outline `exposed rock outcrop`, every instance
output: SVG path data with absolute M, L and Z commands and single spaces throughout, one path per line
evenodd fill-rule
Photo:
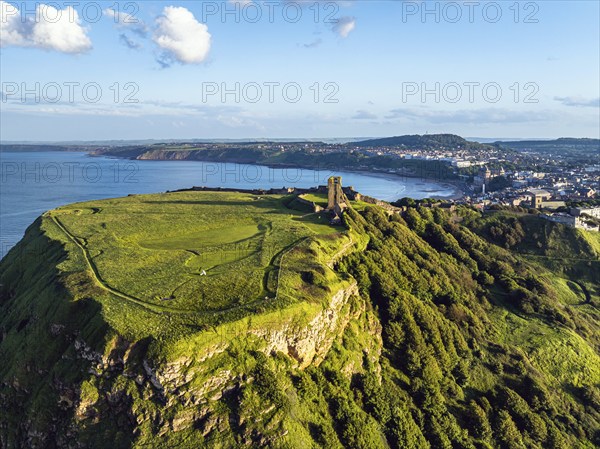
M 257 329 L 251 333 L 265 339 L 268 346 L 263 350 L 267 353 L 276 352 L 282 352 L 296 360 L 300 368 L 304 368 L 313 363 L 317 364 L 325 357 L 337 335 L 341 334 L 352 317 L 349 313 L 341 313 L 353 296 L 358 296 L 358 289 L 355 283 L 350 286 L 340 290 L 334 294 L 328 307 L 321 312 L 307 324 L 303 326 L 288 324 L 279 329 Z

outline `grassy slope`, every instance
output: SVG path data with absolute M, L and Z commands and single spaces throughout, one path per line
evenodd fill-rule
M 101 365 L 119 353 L 119 345 L 132 345 L 120 357 L 136 359 L 138 375 L 145 377 L 139 358 L 149 351 L 162 360 L 171 360 L 194 351 L 201 354 L 213 345 L 247 333 L 250 329 L 278 327 L 297 316 L 309 319 L 320 311 L 330 296 L 348 283 L 326 265 L 351 239 L 344 228 L 329 226 L 326 215 L 306 214 L 286 207 L 287 198 L 278 196 L 256 197 L 248 194 L 197 192 L 142 196 L 75 204 L 50 211 L 31 225 L 22 242 L 1 261 L 0 342 L 0 377 L 5 383 L 0 398 L 6 400 L 0 422 L 18 435 L 23 416 L 30 414 L 37 429 L 46 429 L 54 422 L 72 415 L 70 406 L 61 405 L 62 413 L 57 413 L 55 395 L 65 396 L 68 404 L 88 396 L 97 397 L 102 387 L 92 377 L 83 383 L 91 361 Z M 104 431 L 110 433 L 114 423 L 109 419 L 97 430 L 99 439 Z M 312 285 L 305 282 L 306 273 L 312 273 Z M 206 270 L 207 276 L 199 276 L 200 270 Z M 225 365 L 236 362 L 227 357 Z M 124 445 L 130 437 L 122 436 Z M 161 300 L 173 294 L 174 299 Z
M 184 192 L 167 194 L 139 196 L 69 205 L 50 212 L 44 217 L 42 227 L 57 228 L 59 241 L 77 245 L 77 257 L 84 253 L 88 262 L 88 271 L 94 272 L 95 281 L 110 289 L 119 300 L 144 308 L 148 313 L 167 317 L 178 322 L 199 326 L 227 321 L 259 308 L 276 309 L 290 299 L 289 289 L 296 287 L 293 283 L 279 280 L 287 275 L 290 256 L 284 256 L 285 269 L 280 271 L 281 257 L 307 238 L 322 242 L 344 240 L 339 228 L 331 227 L 324 215 L 307 215 L 287 208 L 281 196 L 256 196 L 245 194 L 214 192 Z M 109 306 L 105 309 L 106 318 L 119 330 L 136 339 L 147 335 L 150 322 L 152 334 L 173 333 L 168 320 L 137 320 Z M 132 326 L 138 327 L 131 336 Z
M 553 273 L 546 281 L 553 283 L 560 289 L 567 285 L 576 294 L 585 297 L 585 293 L 580 290 L 582 285 L 597 305 L 600 300 L 600 287 L 597 281 L 600 276 L 600 233 L 583 231 L 547 221 L 532 215 L 502 211 L 491 213 L 471 223 L 475 230 L 498 245 L 520 255 L 530 263 L 539 267 L 548 269 Z M 511 227 L 511 232 L 501 232 L 494 236 L 490 231 L 495 226 L 504 231 Z M 498 226 L 499 221 L 505 224 Z
M 392 379 L 401 379 L 406 373 L 406 389 L 412 397 L 407 401 L 420 409 L 415 420 L 433 447 L 444 447 L 450 443 L 456 447 L 487 447 L 491 444 L 504 448 L 531 447 L 592 447 L 600 441 L 600 376 L 600 332 L 597 296 L 588 301 L 576 283 L 598 287 L 596 272 L 600 257 L 585 242 L 598 236 L 560 226 L 534 236 L 528 232 L 546 227 L 546 222 L 534 217 L 524 217 L 527 232 L 520 243 L 515 244 L 513 250 L 534 247 L 553 256 L 563 255 L 586 265 L 587 272 L 575 264 L 550 264 L 489 244 L 463 226 L 453 224 L 457 219 L 493 242 L 504 239 L 489 235 L 489 218 L 464 210 L 452 218 L 441 212 L 420 209 L 418 214 L 406 214 L 405 219 L 413 233 L 409 235 L 403 225 L 385 224 L 377 214 L 370 214 L 365 229 L 378 243 L 372 243 L 373 257 L 367 253 L 348 265 L 353 273 L 366 281 L 361 283 L 378 306 L 384 329 L 384 368 Z M 422 275 L 428 271 L 432 277 L 425 289 L 411 278 L 410 262 L 403 261 L 393 279 L 381 276 L 378 271 L 401 255 L 392 256 L 395 246 L 419 266 Z M 437 360 L 415 359 L 411 351 L 422 355 L 431 350 Z M 404 310 L 399 319 L 395 297 L 402 292 Z M 453 328 L 460 330 L 461 338 L 443 336 Z M 546 405 L 531 393 L 535 390 L 544 392 Z M 469 431 L 470 439 L 460 435 L 457 425 Z M 442 260 L 443 268 L 431 266 L 427 261 Z M 512 216 L 505 214 L 496 218 L 505 224 Z M 477 420 L 472 415 L 480 406 L 484 410 Z M 425 394 L 416 386 L 423 382 L 428 385 Z M 523 287 L 514 290 L 507 277 Z M 419 326 L 418 331 L 407 324 L 414 319 Z M 387 386 L 394 391 L 399 383 L 393 380 Z M 441 383 L 430 370 L 442 372 Z M 502 410 L 506 410 L 513 424 L 508 424 Z M 483 272 L 493 274 L 491 286 Z M 453 359 L 454 347 L 463 360 Z M 445 276 L 456 279 L 444 286 Z M 469 266 L 467 278 L 460 271 Z M 436 407 L 431 400 L 444 403 Z M 393 434 L 393 426 L 384 430 Z M 431 254 L 431 246 L 439 252 Z M 443 339 L 436 342 L 438 332 Z M 460 242 L 458 249 L 452 242 Z
M 86 416 L 75 419 L 81 441 L 94 448 L 110 442 L 112 447 L 238 447 L 247 445 L 286 448 L 328 447 L 377 448 L 443 447 L 466 448 L 592 448 L 600 435 L 600 347 L 594 271 L 599 257 L 592 250 L 597 237 L 553 228 L 520 246 L 529 254 L 518 254 L 518 241 L 507 251 L 504 234 L 489 235 L 490 218 L 465 210 L 455 216 L 422 208 L 391 220 L 377 208 L 367 207 L 362 216 L 350 211 L 346 221 L 352 229 L 343 235 L 328 234 L 319 222 L 305 224 L 321 232 L 317 239 L 303 240 L 288 253 L 290 260 L 280 278 L 289 297 L 282 312 L 265 310 L 259 316 L 228 316 L 227 322 L 208 332 L 196 332 L 188 314 L 155 312 L 147 306 L 163 307 L 162 302 L 148 301 L 146 307 L 119 298 L 90 283 L 82 252 L 47 218 L 32 226 L 19 250 L 1 264 L 3 289 L 0 354 L 7 363 L 0 368 L 0 377 L 12 387 L 2 386 L 0 397 L 14 410 L 27 410 L 41 424 L 73 418 L 67 403 L 58 413 L 52 398 L 62 391 L 51 379 L 81 385 L 72 398 Z M 301 371 L 283 354 L 266 356 L 258 351 L 261 340 L 250 335 L 248 330 L 275 327 L 296 315 L 300 326 L 318 311 L 326 293 L 347 282 L 349 274 L 358 280 L 362 295 L 345 306 L 343 313 L 354 317 L 321 364 Z M 177 373 L 179 388 L 162 392 L 134 381 L 143 374 L 140 356 L 156 364 L 166 360 L 190 364 Z M 89 365 L 74 355 L 74 334 L 114 360 L 117 368 L 105 368 L 101 376 L 86 374 Z M 194 394 L 227 372 L 241 373 L 223 398 L 193 404 Z M 183 337 L 157 344 L 141 339 L 136 346 L 123 343 L 112 329 L 118 326 L 120 334 L 142 337 L 140 322 L 147 331 L 166 329 Z M 352 240 L 362 249 L 340 260 L 336 272 L 318 267 Z M 231 343 L 227 350 L 201 363 L 204 353 L 225 337 Z M 18 429 L 23 413 L 0 414 L 0 421 Z M 570 248 L 575 264 L 558 264 L 561 248 Z M 534 217 L 517 217 L 533 230 L 546 225 Z M 58 336 L 50 337 L 48 323 L 67 323 Z M 69 291 L 47 288 L 58 275 L 63 279 Z M 307 267 L 314 272 L 311 285 L 299 284 Z M 592 301 L 588 301 L 580 284 L 592 291 Z M 502 214 L 497 221 L 510 223 L 511 216 Z M 27 248 L 44 248 L 44 257 Z M 38 317 L 22 325 L 23 317 Z M 168 251 L 181 251 L 179 242 Z M 40 367 L 50 371 L 32 375 Z M 554 253 L 543 253 L 547 243 Z

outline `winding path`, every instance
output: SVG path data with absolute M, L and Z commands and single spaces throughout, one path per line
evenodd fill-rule
M 351 235 L 347 234 L 347 235 L 350 240 L 334 255 L 332 257 L 328 263 L 327 261 L 327 266 L 332 269 L 336 262 L 341 258 L 347 253 L 349 249 L 355 245 L 355 243 L 353 240 Z
M 81 249 L 86 263 L 91 270 L 92 276 L 98 285 L 113 295 L 132 302 L 149 310 L 154 313 L 161 313 L 166 311 L 171 312 L 187 313 L 187 311 L 179 311 L 154 305 L 151 305 L 137 298 L 115 289 L 107 284 L 103 279 L 96 266 L 93 262 L 89 253 L 86 247 L 82 245 L 78 238 L 72 234 L 58 218 L 53 214 L 49 215 L 58 227 L 75 245 Z
M 148 303 L 140 299 L 112 287 L 103 279 L 86 246 L 81 243 L 80 239 L 70 232 L 66 226 L 59 219 L 55 210 L 48 215 L 56 225 L 67 237 L 71 241 L 81 250 L 87 265 L 95 282 L 102 288 L 111 294 L 140 306 L 153 313 L 160 314 L 168 313 L 183 314 L 202 314 L 203 312 L 191 310 L 185 310 L 157 305 Z M 280 299 L 280 287 L 281 273 L 285 256 L 302 242 L 311 237 L 304 237 L 285 248 L 281 251 L 272 259 L 272 264 L 277 268 L 277 277 L 275 293 L 275 299 Z M 327 266 L 333 267 L 334 263 L 348 251 L 355 244 L 350 235 L 350 240 L 327 262 Z M 262 298 L 248 303 L 238 304 L 219 311 L 218 313 L 222 313 L 241 308 L 251 307 L 262 302 Z M 279 257 L 279 267 L 274 261 Z M 268 282 L 265 277 L 264 282 Z M 267 272 L 264 276 L 268 276 Z

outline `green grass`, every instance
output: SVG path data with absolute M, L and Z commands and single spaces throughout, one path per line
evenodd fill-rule
M 580 234 L 590 246 L 598 257 L 600 257 L 600 232 L 594 232 L 579 230 Z
M 65 206 L 39 218 L 0 264 L 0 421 L 6 423 L 2 437 L 9 446 L 50 447 L 31 443 L 31 435 L 51 429 L 70 430 L 82 447 L 133 447 L 228 448 L 238 447 L 341 448 L 428 447 L 403 443 L 400 439 L 425 435 L 433 447 L 500 447 L 503 435 L 492 434 L 485 443 L 477 438 L 467 407 L 471 399 L 486 407 L 484 420 L 495 429 L 499 411 L 509 410 L 525 444 L 512 447 L 593 447 L 598 431 L 600 361 L 598 340 L 600 317 L 592 256 L 582 244 L 559 271 L 550 270 L 560 259 L 539 253 L 510 252 L 474 238 L 462 246 L 488 255 L 480 264 L 500 272 L 489 261 L 510 262 L 509 278 L 524 281 L 533 273 L 545 288 L 533 286 L 546 308 L 528 312 L 497 282 L 492 285 L 475 282 L 473 268 L 429 244 L 421 235 L 374 208 L 360 217 L 351 210 L 343 217 L 348 228 L 329 226 L 328 215 L 290 209 L 293 198 L 280 196 L 259 197 L 235 193 L 188 192 L 163 195 L 148 195 Z M 335 314 L 323 309 L 334 293 L 355 283 L 363 294 L 349 298 Z M 169 288 L 187 280 L 173 300 L 160 300 L 143 288 Z M 309 349 L 314 341 L 316 356 L 309 367 L 295 365 L 295 349 Z M 183 296 L 205 282 L 220 295 L 195 304 L 198 296 Z M 537 431 L 553 427 L 565 438 L 565 445 L 553 446 Z M 554 228 L 527 243 L 565 240 Z M 73 409 L 58 405 L 70 390 L 75 401 Z M 247 302 L 237 300 L 239 277 L 243 277 Z M 81 343 L 99 352 L 82 357 Z M 427 424 L 443 417 L 433 435 Z M 75 410 L 93 412 L 88 418 L 74 417 Z M 153 384 L 148 366 L 155 372 L 161 388 Z M 505 403 L 506 386 L 514 393 L 510 403 Z M 549 312 L 560 312 L 569 318 L 565 323 Z M 439 435 L 451 437 L 451 444 L 441 445 Z M 281 244 L 270 247 L 276 237 Z
M 361 211 L 368 207 L 373 207 L 373 204 L 362 201 L 351 201 L 350 203 L 354 209 L 360 212 Z
M 334 292 L 339 282 L 336 275 L 326 264 L 336 253 L 336 249 L 348 244 L 347 231 L 342 227 L 330 226 L 328 214 L 308 214 L 287 208 L 288 197 L 277 195 L 257 196 L 249 194 L 224 192 L 179 192 L 166 194 L 146 195 L 74 204 L 51 211 L 43 218 L 42 226 L 52 230 L 53 237 L 67 244 L 69 258 L 77 258 L 78 270 L 84 270 L 95 280 L 94 288 L 103 288 L 103 310 L 108 322 L 117 323 L 116 329 L 132 331 L 136 334 L 156 334 L 157 329 L 171 328 L 177 324 L 198 326 L 219 324 L 258 311 L 278 310 L 298 301 L 324 302 Z M 143 311 L 144 321 L 140 323 L 136 315 Z
M 310 201 L 322 207 L 327 207 L 328 203 L 328 196 L 329 195 L 325 194 L 313 193 L 315 194 L 305 194 L 301 195 L 301 198 L 306 199 L 304 200 Z

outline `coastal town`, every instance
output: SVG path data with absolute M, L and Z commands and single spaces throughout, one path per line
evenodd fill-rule
M 385 168 L 377 167 L 376 171 L 390 174 L 407 175 L 406 167 L 415 166 L 419 161 L 434 162 L 449 166 L 456 179 L 454 183 L 461 191 L 463 197 L 452 200 L 456 203 L 473 205 L 482 209 L 494 207 L 518 207 L 534 211 L 542 218 L 577 228 L 595 231 L 600 230 L 600 148 L 598 139 L 559 139 L 555 141 L 509 142 L 498 142 L 490 146 L 467 141 L 456 143 L 457 136 L 446 136 L 446 143 L 435 135 L 430 144 L 423 136 L 405 136 L 396 140 L 384 139 L 353 143 L 336 144 L 308 143 L 283 143 L 278 146 L 281 151 L 303 151 L 309 153 L 334 154 L 344 152 L 358 153 L 366 158 L 388 158 L 399 159 L 405 162 L 402 166 Z M 272 148 L 270 144 L 258 144 L 261 149 Z M 372 166 L 365 164 L 359 168 L 373 170 Z M 407 137 L 420 137 L 414 142 L 408 141 Z
M 354 169 L 404 176 L 413 176 L 432 179 L 438 178 L 453 184 L 461 192 L 452 202 L 472 205 L 482 209 L 494 207 L 517 207 L 534 211 L 543 218 L 577 228 L 598 231 L 600 227 L 600 141 L 596 139 L 564 139 L 537 141 L 504 141 L 487 144 L 470 141 L 454 135 L 423 135 L 340 143 L 308 142 L 257 142 L 245 144 L 257 151 L 308 155 L 318 159 L 330 159 L 337 156 L 341 164 L 338 168 L 346 168 L 340 155 L 353 156 Z M 189 149 L 204 149 L 219 150 L 232 145 L 223 143 L 189 144 Z
M 339 171 L 359 171 L 442 182 L 453 186 L 456 192 L 451 202 L 470 205 L 481 209 L 504 207 L 521 208 L 538 214 L 543 218 L 570 226 L 590 230 L 600 230 L 600 140 L 565 138 L 553 140 L 478 142 L 450 134 L 425 134 L 364 140 L 308 141 L 202 141 L 145 143 L 124 145 L 100 145 L 92 144 L 79 148 L 93 155 L 143 160 L 188 160 L 265 165 L 271 167 L 296 167 L 324 170 L 333 175 Z M 12 145 L 14 150 L 27 151 L 27 145 Z M 68 150 L 73 148 L 56 148 L 51 150 Z
M 555 141 L 509 142 L 498 142 L 493 145 L 459 145 L 454 148 L 431 148 L 417 149 L 400 146 L 361 148 L 356 150 L 381 156 L 386 155 L 408 160 L 438 161 L 452 167 L 463 195 L 456 203 L 473 205 L 479 208 L 516 207 L 538 212 L 541 218 L 573 227 L 593 231 L 600 231 L 600 141 L 593 139 L 559 139 Z

